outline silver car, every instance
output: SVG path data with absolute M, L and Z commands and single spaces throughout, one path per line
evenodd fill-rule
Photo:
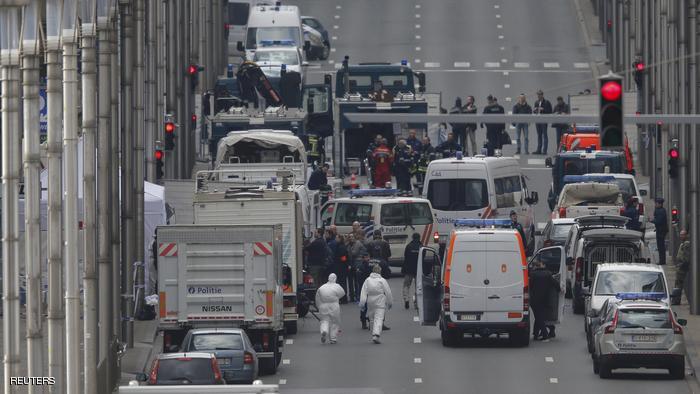
M 599 316 L 592 322 L 593 338 L 593 370 L 602 378 L 611 378 L 613 369 L 622 368 L 644 368 L 667 369 L 674 379 L 683 379 L 685 374 L 685 357 L 686 351 L 682 327 L 688 323 L 685 319 L 676 319 L 674 313 L 665 302 L 647 298 L 655 298 L 641 293 L 619 293 L 616 300 L 610 300 L 606 303 Z
M 228 383 L 240 383 L 251 384 L 258 376 L 258 358 L 251 342 L 244 330 L 232 328 L 213 328 L 211 329 L 193 329 L 188 332 L 183 341 L 181 351 L 188 352 L 207 352 L 215 355 L 224 379 Z

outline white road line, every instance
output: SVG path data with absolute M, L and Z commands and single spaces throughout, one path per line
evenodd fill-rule
M 336 19 L 340 19 L 340 16 L 338 15 L 334 15 L 335 20 Z
M 336 8 L 337 9 L 342 9 L 342 6 L 341 5 L 337 5 Z
M 504 51 L 506 49 L 503 45 L 502 47 L 501 45 L 500 50 Z
M 498 29 L 502 29 L 503 27 L 503 25 L 499 24 L 497 26 Z
M 471 62 L 454 62 L 454 67 L 457 68 L 468 68 L 471 66 L 470 63 Z
M 494 6 L 495 9 L 499 9 L 500 7 L 501 6 L 497 4 L 495 5 Z
M 329 65 L 330 64 L 334 64 L 336 62 L 333 60 L 328 60 Z
M 545 163 L 545 159 L 528 159 L 527 165 L 544 165 Z
M 413 319 L 414 322 L 419 322 L 420 320 L 421 319 L 417 316 L 414 316 Z
M 420 18 L 421 16 L 421 14 L 415 14 L 415 18 Z
M 503 35 L 499 35 L 498 38 L 500 39 L 504 39 L 504 36 Z
M 559 68 L 560 66 L 558 62 L 544 62 L 543 66 L 545 67 L 543 68 Z
M 420 40 L 421 38 L 421 36 L 420 35 L 416 35 L 415 38 L 416 40 Z
M 553 363 L 554 361 L 553 357 L 548 357 L 550 356 L 546 357 L 545 356 L 545 361 L 549 363 Z M 542 228 L 544 228 L 545 223 L 538 223 L 538 227 L 541 224 L 543 224 Z
M 335 29 L 339 29 L 339 26 L 338 25 L 334 25 L 333 28 Z
M 438 68 L 440 67 L 440 63 L 438 62 L 426 62 L 425 65 L 426 68 Z
M 484 67 L 487 68 L 496 68 L 500 67 L 500 63 L 498 62 L 486 62 L 485 64 L 484 62 Z
M 289 359 L 283 359 L 282 362 L 284 365 L 289 365 L 291 364 L 291 360 Z
M 510 84 L 504 84 L 504 88 L 507 89 L 511 88 L 510 87 Z
M 280 379 L 278 384 L 281 385 L 285 385 L 287 382 L 287 380 L 285 379 Z
M 332 36 L 332 40 L 338 40 L 338 37 L 336 36 Z
M 293 345 L 294 341 L 293 339 L 286 339 L 285 344 L 288 345 Z
M 499 14 L 497 14 L 495 15 L 497 19 L 500 19 L 501 17 L 501 15 Z
M 420 358 L 414 358 L 414 363 L 416 364 L 420 364 L 422 363 L 422 359 Z
M 416 4 L 415 7 L 416 9 L 420 9 L 421 7 L 421 5 L 420 4 Z
M 420 24 L 416 24 L 415 27 L 416 29 L 420 29 L 421 27 L 421 25 Z
M 508 61 L 508 60 L 504 58 L 502 59 L 501 60 L 502 63 L 507 63 Z
M 557 384 L 558 382 L 558 378 L 551 378 L 550 377 L 549 382 L 553 384 Z
M 512 98 L 510 97 L 506 97 L 505 100 L 507 102 L 512 102 Z
M 574 64 L 574 68 L 581 69 L 589 68 L 590 66 L 590 64 L 586 62 L 575 62 Z
M 420 337 L 414 337 L 413 342 L 414 344 L 418 344 L 422 343 L 422 341 Z
M 415 47 L 416 52 L 417 51 L 421 51 L 421 47 Z
M 515 62 L 514 65 L 515 68 L 529 68 L 530 66 L 530 64 L 526 62 Z
M 336 52 L 336 48 L 331 48 L 330 51 L 332 52 Z
M 416 59 L 415 58 L 414 63 L 421 63 L 421 59 Z
M 422 382 L 422 378 L 414 378 L 414 383 L 419 384 L 423 383 Z

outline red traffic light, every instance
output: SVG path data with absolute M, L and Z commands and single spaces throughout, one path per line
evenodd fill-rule
M 672 215 L 678 215 L 678 211 L 679 213 L 678 209 L 674 208 L 671 211 Z
M 199 67 L 198 66 L 193 64 L 194 65 L 189 65 L 187 71 L 189 75 L 194 75 L 199 71 Z
M 603 98 L 607 101 L 614 101 L 618 100 L 621 96 L 622 92 L 622 88 L 620 82 L 614 81 L 607 81 L 601 88 L 601 94 Z
M 197 120 L 197 116 L 196 114 L 192 114 L 191 116 L 191 120 L 192 122 L 196 122 Z
M 676 148 L 671 148 L 668 153 L 670 159 L 678 159 L 679 157 L 679 150 Z
M 175 130 L 175 124 L 171 122 L 167 122 L 166 124 L 165 122 L 165 132 L 168 133 L 173 133 Z
M 645 67 L 645 64 L 642 62 L 639 62 L 635 63 L 635 69 L 640 72 L 644 71 Z
M 156 160 L 162 160 L 164 157 L 164 152 L 162 150 L 158 149 L 157 151 L 156 149 L 154 155 Z

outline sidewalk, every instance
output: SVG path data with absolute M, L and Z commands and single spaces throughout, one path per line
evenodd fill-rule
M 579 23 L 581 29 L 584 37 L 585 43 L 589 50 L 589 57 L 594 80 L 597 80 L 598 77 L 610 71 L 609 64 L 606 55 L 606 46 L 602 40 L 602 35 L 599 29 L 598 22 L 598 17 L 594 13 L 594 9 L 592 1 L 588 0 L 574 0 L 574 5 Z
M 127 350 L 121 360 L 121 377 L 119 385 L 128 385 L 128 382 L 135 379 L 136 374 L 143 372 L 148 373 L 153 356 L 157 355 L 162 347 L 162 336 L 157 335 L 157 329 L 158 319 L 146 321 L 134 321 L 134 347 Z

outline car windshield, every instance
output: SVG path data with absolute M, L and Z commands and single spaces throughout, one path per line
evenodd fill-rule
M 381 210 L 381 224 L 387 226 L 427 225 L 433 222 L 433 217 L 429 205 L 426 203 L 392 203 L 382 205 Z
M 174 359 L 164 359 L 160 360 L 157 372 L 157 383 L 166 383 L 173 384 L 177 382 L 181 382 L 191 384 L 214 384 L 214 375 L 212 367 L 212 363 L 210 358 L 200 358 L 182 357 Z
M 622 195 L 624 201 L 627 201 L 631 197 L 637 196 L 637 191 L 635 187 L 633 179 L 629 178 L 615 178 L 615 182 L 618 186 Z
M 486 180 L 482 179 L 466 179 L 439 179 L 430 181 L 428 187 L 428 199 L 434 209 L 445 211 L 468 211 L 482 209 L 488 205 L 488 190 Z
M 247 34 L 246 49 L 256 49 L 259 44 L 263 41 L 291 41 L 290 45 L 298 46 L 299 34 L 299 27 L 269 27 L 255 28 L 249 27 L 247 30 Z
M 623 173 L 626 169 L 624 165 L 624 156 L 614 156 L 612 157 L 584 158 L 576 157 L 564 158 L 561 165 L 562 171 L 562 175 L 583 175 L 589 173 L 604 173 L 606 165 L 610 169 L 610 173 Z
M 353 222 L 357 221 L 361 223 L 366 223 L 370 220 L 372 209 L 372 205 L 368 204 L 360 204 L 338 203 L 335 224 L 339 226 L 350 226 Z
M 194 335 L 190 346 L 189 351 L 202 351 L 225 350 L 243 350 L 243 340 L 240 334 L 217 333 L 219 334 L 200 334 Z
M 571 228 L 573 225 L 573 223 L 568 223 L 564 224 L 560 224 L 554 225 L 554 228 L 551 237 L 552 239 L 556 239 L 565 240 L 567 237 Z
M 660 329 L 667 328 L 672 328 L 672 324 L 668 310 L 660 309 L 620 309 L 618 315 L 618 327 L 623 328 L 630 327 L 639 327 Z
M 606 271 L 599 272 L 595 287 L 595 295 L 608 296 L 612 296 L 618 293 L 635 292 L 657 292 L 666 293 L 666 289 L 663 276 L 661 272 L 639 271 Z
M 257 51 L 254 56 L 254 62 L 267 62 L 276 64 L 297 65 L 299 64 L 299 59 L 296 52 L 287 50 L 280 50 L 276 51 Z

